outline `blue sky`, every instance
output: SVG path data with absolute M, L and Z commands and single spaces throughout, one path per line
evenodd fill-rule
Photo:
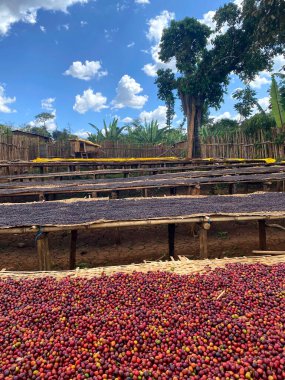
M 165 119 L 165 108 L 163 103 L 157 99 L 157 89 L 154 83 L 156 69 L 162 66 L 157 57 L 158 46 L 163 28 L 168 25 L 171 19 L 179 20 L 185 17 L 195 17 L 212 26 L 213 11 L 227 1 L 220 0 L 189 1 L 185 0 L 4 0 L 0 0 L 0 123 L 9 123 L 16 127 L 33 121 L 35 115 L 41 112 L 52 112 L 55 116 L 55 123 L 50 123 L 49 127 L 52 131 L 56 126 L 60 129 L 67 127 L 81 136 L 87 137 L 87 131 L 93 131 L 88 125 L 89 121 L 101 128 L 103 119 L 109 121 L 114 117 L 119 117 L 121 123 L 138 117 L 149 120 L 153 118 L 158 120 L 162 126 Z M 238 79 L 233 77 L 225 100 L 220 110 L 210 112 L 217 117 L 226 116 L 234 118 L 238 116 L 233 108 L 232 91 L 242 85 Z M 268 107 L 268 86 L 270 79 L 269 73 L 261 73 L 251 85 L 256 89 L 262 105 Z M 178 124 L 182 117 L 178 99 L 174 124 Z M 283 57 L 277 57 L 275 67 L 276 71 L 285 63 Z

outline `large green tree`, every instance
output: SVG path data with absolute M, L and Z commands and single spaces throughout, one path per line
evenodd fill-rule
M 280 52 L 281 42 L 274 44 L 269 40 L 261 44 L 256 44 L 256 28 L 260 28 L 261 17 L 264 16 L 262 8 L 258 8 L 258 18 L 254 12 L 254 4 L 257 8 L 261 2 L 257 0 L 245 0 L 240 7 L 234 3 L 227 4 L 216 12 L 215 19 L 217 26 L 217 33 L 213 33 L 207 26 L 192 18 L 186 18 L 181 21 L 172 21 L 169 28 L 165 29 L 161 40 L 159 58 L 166 63 L 175 58 L 178 74 L 168 70 L 159 70 L 156 81 L 159 98 L 165 101 L 167 106 L 175 89 L 181 101 L 183 110 L 187 120 L 188 149 L 187 157 L 200 157 L 199 131 L 204 111 L 210 107 L 218 108 L 222 101 L 232 73 L 238 75 L 243 81 L 251 81 L 259 71 L 271 68 L 274 55 Z M 276 2 L 277 7 L 283 5 Z

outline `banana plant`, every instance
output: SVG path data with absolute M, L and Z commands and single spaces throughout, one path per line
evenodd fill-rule
M 107 125 L 107 124 L 105 120 L 103 120 L 103 127 L 104 128 L 100 129 L 95 125 L 91 123 L 89 123 L 90 126 L 94 128 L 97 132 L 96 136 L 97 136 L 99 142 L 104 140 L 107 141 L 117 141 L 122 137 L 122 133 L 125 128 L 126 130 L 126 126 L 118 127 L 118 120 L 119 119 L 115 118 Z
M 280 76 L 282 74 L 273 74 L 272 77 L 272 81 L 270 91 L 270 99 L 272 110 L 272 115 L 274 116 L 276 123 L 277 127 L 281 129 L 285 129 L 285 110 L 284 105 L 282 101 L 279 87 L 275 77 L 276 75 Z

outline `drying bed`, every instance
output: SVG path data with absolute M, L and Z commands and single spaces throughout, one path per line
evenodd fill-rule
M 125 225 L 131 225 L 136 221 L 141 221 L 146 224 L 156 220 L 158 224 L 172 221 L 179 222 L 190 221 L 195 218 L 209 216 L 213 218 L 224 215 L 230 217 L 241 215 L 248 217 L 253 216 L 257 219 L 261 217 L 268 217 L 283 218 L 285 214 L 285 193 L 256 193 L 249 195 L 189 197 L 172 197 L 125 199 L 111 200 L 81 200 L 12 204 L 0 204 L 0 231 L 14 227 L 49 226 L 56 226 L 60 227 L 99 224 L 103 226 L 108 222 L 125 222 Z
M 41 185 L 30 185 L 22 187 L 0 189 L 0 197 L 31 196 L 39 195 L 41 197 L 45 194 L 89 193 L 106 192 L 125 190 L 155 189 L 164 188 L 173 188 L 186 187 L 190 188 L 199 185 L 231 184 L 248 183 L 280 182 L 285 180 L 285 172 L 280 173 L 255 174 L 239 175 L 228 175 L 217 177 L 210 177 L 190 178 L 182 173 L 176 177 L 164 177 L 160 178 L 148 177 L 138 177 L 125 179 L 103 180 L 98 180 L 95 182 L 91 180 L 81 181 L 60 182 Z

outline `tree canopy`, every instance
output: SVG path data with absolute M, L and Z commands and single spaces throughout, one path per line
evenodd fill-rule
M 176 60 L 177 74 L 169 70 L 158 70 L 156 82 L 158 89 L 158 97 L 172 107 L 172 102 L 175 96 L 171 97 L 175 89 L 181 101 L 184 113 L 187 118 L 188 150 L 188 157 L 199 156 L 200 152 L 199 145 L 199 131 L 203 114 L 208 107 L 218 108 L 223 100 L 231 74 L 236 74 L 245 82 L 252 80 L 259 71 L 272 68 L 272 59 L 280 50 L 283 45 L 282 34 L 275 31 L 271 33 L 272 38 L 263 39 L 262 43 L 257 43 L 257 31 L 263 31 L 262 25 L 272 22 L 266 22 L 266 13 L 268 9 L 266 1 L 256 0 L 245 0 L 240 7 L 234 3 L 229 3 L 219 9 L 215 15 L 216 27 L 215 34 L 210 28 L 193 18 L 186 18 L 180 21 L 172 21 L 169 28 L 165 29 L 161 40 L 159 58 L 167 64 L 172 58 Z M 273 1 L 272 5 L 276 10 L 275 14 L 282 14 L 284 7 L 283 1 Z M 272 42 L 278 36 L 277 42 Z

